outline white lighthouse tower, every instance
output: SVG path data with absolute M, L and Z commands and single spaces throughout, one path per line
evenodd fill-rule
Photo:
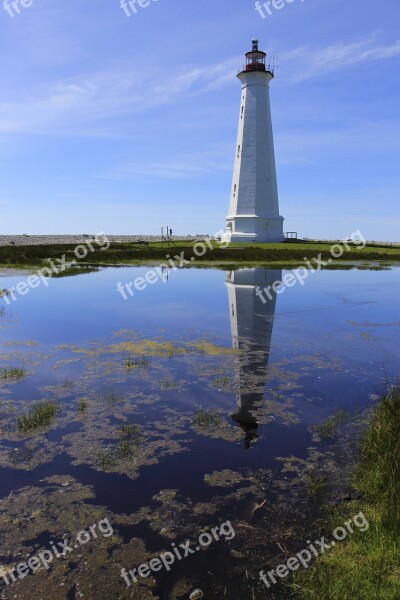
M 238 76 L 242 84 L 238 134 L 229 211 L 226 228 L 223 239 L 230 242 L 283 242 L 283 217 L 279 215 L 278 195 L 269 93 L 269 83 L 274 77 L 273 69 L 265 64 L 266 54 L 258 49 L 258 41 L 253 39 L 251 51 L 246 53 L 246 64 Z

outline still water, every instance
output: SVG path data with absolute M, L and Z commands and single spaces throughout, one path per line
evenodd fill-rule
M 298 552 L 320 524 L 323 503 L 336 501 L 349 492 L 346 476 L 362 422 L 388 379 L 399 376 L 400 269 L 319 271 L 285 291 L 262 296 L 256 292 L 282 278 L 282 271 L 257 268 L 226 272 L 208 269 L 182 269 L 124 300 L 117 290 L 117 282 L 126 283 L 146 274 L 147 268 L 126 267 L 55 279 L 7 305 L 2 298 L 0 316 L 1 349 L 0 362 L 0 563 L 4 568 L 0 586 L 1 598 L 44 598 L 51 600 L 134 598 L 147 599 L 213 598 L 242 599 L 289 597 L 289 591 L 267 590 L 258 577 L 259 569 L 274 568 L 286 553 Z M 65 539 L 76 540 L 79 532 L 99 523 L 96 536 L 88 532 L 86 542 L 73 544 L 63 557 L 52 557 L 47 569 L 37 568 L 21 577 L 12 568 Z M 46 427 L 24 427 L 38 402 L 47 401 L 54 410 Z M 136 582 L 125 573 L 167 552 L 174 558 L 157 569 L 143 568 Z M 9 289 L 22 279 L 3 270 L 0 288 Z M 324 436 L 320 425 L 337 415 L 337 425 Z M 190 552 L 181 548 L 182 559 L 172 549 L 190 540 Z M 200 534 L 206 542 L 197 551 Z M 219 537 L 210 533 L 221 526 Z

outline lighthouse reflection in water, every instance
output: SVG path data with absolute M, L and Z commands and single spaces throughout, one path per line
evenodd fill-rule
M 228 294 L 231 330 L 233 348 L 239 350 L 235 372 L 237 393 L 236 397 L 237 405 L 232 417 L 237 424 L 243 429 L 246 449 L 250 447 L 258 439 L 258 424 L 256 416 L 257 410 L 261 407 L 264 395 L 276 305 L 276 294 L 272 289 L 272 285 L 282 277 L 282 271 L 277 269 L 250 268 L 227 272 L 226 283 Z M 256 294 L 257 288 L 268 288 L 268 294 Z

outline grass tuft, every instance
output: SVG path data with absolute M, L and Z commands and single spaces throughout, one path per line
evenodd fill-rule
M 23 368 L 15 367 L 8 367 L 4 368 L 0 368 L 0 377 L 3 379 L 10 379 L 19 380 L 24 378 L 26 374 L 25 370 Z
M 45 401 L 42 401 L 33 406 L 32 412 L 24 413 L 17 418 L 18 432 L 27 432 L 39 428 L 48 426 L 53 418 L 60 410 L 59 405 L 49 399 Z
M 143 355 L 129 355 L 125 362 L 125 365 L 127 369 L 136 368 L 150 368 L 151 366 L 151 359 Z
M 81 413 L 85 413 L 86 412 L 88 407 L 88 403 L 86 400 L 82 399 L 80 399 L 79 404 L 77 408 L 77 412 Z

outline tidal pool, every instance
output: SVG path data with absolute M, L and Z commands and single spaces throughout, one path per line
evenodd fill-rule
M 1 598 L 44 598 L 54 600 L 131 598 L 150 599 L 210 598 L 247 599 L 290 597 L 279 586 L 269 591 L 259 579 L 258 570 L 274 568 L 286 556 L 302 549 L 320 525 L 326 503 L 338 501 L 348 492 L 347 474 L 365 416 L 388 380 L 399 374 L 400 269 L 320 271 L 287 289 L 262 296 L 258 291 L 282 279 L 282 270 L 254 268 L 237 270 L 183 269 L 123 300 L 116 283 L 126 283 L 146 274 L 147 268 L 122 267 L 55 279 L 8 304 L 0 297 L 0 530 Z M 76 540 L 77 533 L 105 520 L 112 526 L 83 543 L 74 544 L 62 557 L 53 556 L 47 568 L 11 570 L 63 540 Z M 121 569 L 131 570 L 183 545 L 190 540 L 187 556 L 157 570 L 143 569 L 146 576 L 135 575 L 137 582 L 121 577 Z M 23 276 L 4 271 L 0 287 L 9 290 Z M 211 530 L 225 523 L 218 540 Z M 209 544 L 198 545 L 200 534 Z

